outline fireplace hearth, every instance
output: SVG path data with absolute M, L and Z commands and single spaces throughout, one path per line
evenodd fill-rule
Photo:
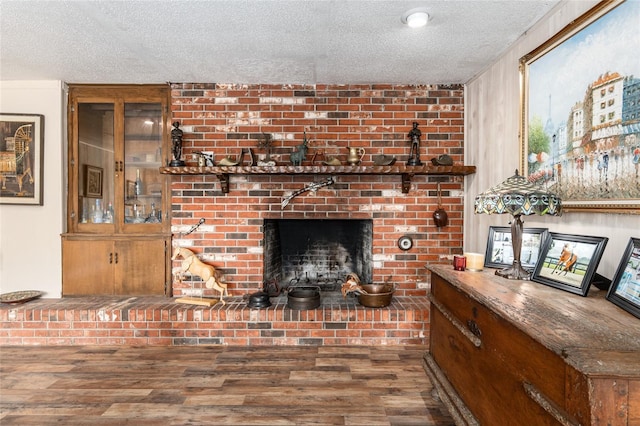
M 372 281 L 372 258 L 373 224 L 372 220 L 345 219 L 336 220 L 314 219 L 265 219 L 264 224 L 264 282 L 276 282 L 281 289 L 298 286 L 318 286 L 322 292 L 339 292 L 347 274 L 356 273 L 365 284 Z

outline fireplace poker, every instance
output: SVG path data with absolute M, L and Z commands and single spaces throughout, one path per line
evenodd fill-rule
M 281 209 L 284 209 L 289 203 L 292 199 L 301 194 L 310 191 L 315 192 L 322 187 L 330 185 L 334 183 L 334 178 L 331 176 L 324 181 L 316 182 L 308 185 L 301 189 L 294 192 L 283 200 L 281 204 Z
M 192 233 L 202 225 L 205 221 L 204 217 L 203 219 L 202 217 L 198 222 L 198 223 L 192 226 L 189 230 L 189 231 L 182 235 L 183 237 Z

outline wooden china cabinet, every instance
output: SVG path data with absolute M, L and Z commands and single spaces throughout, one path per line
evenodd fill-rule
M 168 178 L 159 173 L 160 166 L 165 164 L 170 155 L 170 127 L 169 118 L 170 90 L 167 85 L 70 85 L 68 108 L 68 173 L 67 232 L 62 235 L 63 281 L 62 286 L 63 296 L 90 295 L 170 295 L 170 199 Z

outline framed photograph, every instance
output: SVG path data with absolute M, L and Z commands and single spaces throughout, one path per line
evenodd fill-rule
M 44 171 L 44 115 L 0 113 L 0 204 L 43 205 Z
M 485 256 L 485 261 L 484 266 L 491 268 L 505 268 L 512 265 L 514 257 L 511 239 L 511 227 L 500 227 L 490 226 Z M 535 267 L 539 256 L 541 245 L 547 232 L 547 228 L 524 228 L 520 260 L 523 267 L 531 272 Z
M 128 200 L 132 200 L 136 198 L 136 185 L 135 181 L 127 180 L 126 183 L 126 199 Z
M 629 241 L 606 297 L 610 301 L 640 319 L 640 238 L 635 238 L 631 237 Z
M 103 169 L 98 167 L 89 165 L 84 165 L 84 193 L 85 197 L 90 198 L 102 198 L 103 190 Z
M 640 126 L 637 91 L 640 86 L 640 62 L 637 57 L 640 47 L 637 30 L 640 19 L 640 1 L 611 0 L 601 2 L 585 14 L 568 25 L 548 41 L 520 59 L 521 85 L 521 98 L 520 165 L 522 172 L 529 180 L 542 183 L 561 198 L 565 211 L 640 213 Z
M 602 237 L 585 236 L 564 234 L 548 232 L 542 244 L 540 257 L 530 280 L 583 296 L 586 296 L 606 245 L 608 238 Z

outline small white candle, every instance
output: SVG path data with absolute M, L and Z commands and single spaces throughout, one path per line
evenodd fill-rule
M 484 254 L 478 253 L 463 253 L 466 258 L 466 266 L 467 270 L 472 271 L 482 271 L 484 264 Z

